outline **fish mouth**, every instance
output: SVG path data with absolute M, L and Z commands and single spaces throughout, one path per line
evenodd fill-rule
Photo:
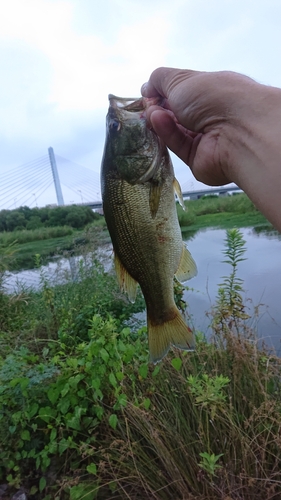
M 128 111 L 137 112 L 144 111 L 145 107 L 144 98 L 124 98 L 116 96 L 112 94 L 109 94 L 108 98 L 110 103 L 110 107 L 114 108 L 115 109 L 122 109 Z
M 110 104 L 111 108 L 123 110 L 133 112 L 144 112 L 149 106 L 154 105 L 159 105 L 163 102 L 163 98 L 159 96 L 160 97 L 144 98 L 146 97 L 132 98 L 125 98 L 116 96 L 112 94 L 109 94 L 108 97 Z
M 125 98 L 116 96 L 112 94 L 108 94 L 109 102 L 108 116 L 112 119 L 116 119 L 121 122 L 125 122 L 133 118 L 141 119 L 145 119 L 145 104 L 143 98 Z

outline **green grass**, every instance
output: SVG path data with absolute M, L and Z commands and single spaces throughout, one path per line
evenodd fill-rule
M 38 229 L 28 230 L 19 230 L 11 232 L 4 232 L 0 233 L 0 246 L 7 246 L 12 244 L 15 242 L 19 244 L 24 244 L 24 243 L 50 239 L 62 237 L 71 235 L 74 233 L 74 229 L 68 226 L 58 226 L 54 227 L 43 227 Z
M 201 229 L 211 227 L 226 229 L 234 227 L 248 227 L 261 225 L 271 227 L 270 223 L 266 219 L 256 208 L 246 195 L 242 193 L 234 196 L 224 197 L 204 197 L 198 200 L 189 200 L 185 202 L 186 208 L 185 212 L 178 204 L 177 207 L 179 220 L 182 231 L 185 233 L 189 231 L 193 233 Z
M 187 226 L 182 225 L 181 229 L 183 233 L 187 231 L 196 231 L 198 230 L 212 227 L 213 228 L 229 229 L 235 227 L 241 228 L 246 227 L 264 226 L 271 227 L 271 225 L 260 212 L 241 214 L 225 212 L 220 212 L 222 213 L 209 214 L 197 216 L 194 223 Z

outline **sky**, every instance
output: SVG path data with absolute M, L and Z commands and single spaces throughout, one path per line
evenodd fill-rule
M 148 79 L 151 72 L 159 66 L 166 66 L 208 71 L 231 70 L 243 73 L 264 84 L 281 87 L 281 67 L 280 63 L 281 41 L 281 0 L 254 1 L 243 0 L 102 0 L 0 0 L 0 177 L 6 175 L 15 168 L 46 155 L 48 148 L 52 145 L 56 154 L 77 164 L 92 170 L 94 178 L 98 179 L 105 137 L 105 118 L 108 106 L 108 93 L 129 97 L 140 96 L 140 86 Z M 173 156 L 173 162 L 177 178 L 187 190 L 199 186 L 187 166 Z M 54 190 L 50 188 L 38 202 L 39 206 L 56 202 Z M 80 201 L 82 187 L 79 193 L 65 193 L 65 202 Z

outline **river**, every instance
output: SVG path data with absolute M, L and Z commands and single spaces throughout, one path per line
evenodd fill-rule
M 244 255 L 245 260 L 239 263 L 237 276 L 243 279 L 244 296 L 249 313 L 254 313 L 254 306 L 259 306 L 259 315 L 255 319 L 253 326 L 257 329 L 258 337 L 263 340 L 269 347 L 273 347 L 281 355 L 281 242 L 280 235 L 274 234 L 258 233 L 253 229 L 241 229 L 243 237 L 246 242 L 246 251 Z M 192 238 L 187 241 L 187 245 L 197 264 L 198 270 L 198 275 L 185 284 L 194 289 L 186 291 L 184 297 L 189 306 L 188 310 L 193 320 L 193 326 L 197 329 L 207 333 L 210 322 L 210 318 L 205 313 L 210 309 L 216 298 L 218 289 L 218 284 L 222 282 L 222 277 L 230 274 L 232 266 L 221 262 L 225 259 L 223 254 L 226 231 L 215 229 L 208 229 L 199 232 Z

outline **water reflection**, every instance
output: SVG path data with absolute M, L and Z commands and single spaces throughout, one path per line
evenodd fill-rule
M 112 254 L 112 247 L 111 244 L 105 245 L 98 251 L 90 253 L 86 255 L 72 256 L 68 258 L 62 258 L 42 266 L 38 269 L 23 270 L 18 272 L 12 272 L 6 273 L 3 289 L 9 294 L 20 292 L 25 289 L 36 290 L 42 286 L 42 282 L 45 278 L 51 286 L 65 283 L 69 281 L 77 281 L 79 273 L 79 268 L 82 260 L 84 267 L 93 266 L 93 260 L 96 259 L 102 264 L 105 270 L 108 270 L 112 264 L 112 259 L 110 258 Z
M 252 319 L 252 326 L 257 328 L 258 334 L 268 345 L 274 347 L 280 354 L 281 350 L 281 250 L 281 242 L 279 233 L 269 234 L 263 230 L 243 229 L 241 231 L 246 242 L 245 261 L 240 262 L 238 268 L 238 276 L 243 279 L 245 292 L 244 297 L 250 313 L 254 314 L 258 307 L 259 316 Z M 189 308 L 195 328 L 207 332 L 211 319 L 205 314 L 215 302 L 218 286 L 222 282 L 221 277 L 227 275 L 231 272 L 231 267 L 222 262 L 223 258 L 224 240 L 227 233 L 223 230 L 209 230 L 197 232 L 193 238 L 187 240 L 187 245 L 198 265 L 198 275 L 187 284 L 194 290 L 185 291 L 185 299 L 189 304 Z

